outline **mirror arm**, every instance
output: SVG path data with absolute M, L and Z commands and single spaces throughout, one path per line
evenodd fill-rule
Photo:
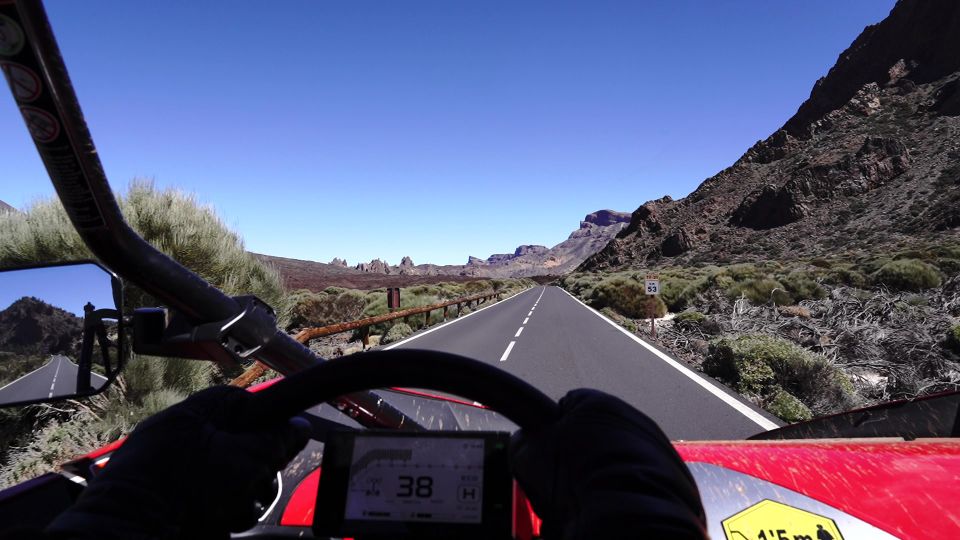
M 239 296 L 234 298 L 242 308 L 238 314 L 220 321 L 195 325 L 179 311 L 162 308 L 137 308 L 133 315 L 133 351 L 139 354 L 215 361 L 223 365 L 235 365 L 249 360 L 255 354 L 270 343 L 275 334 L 276 317 L 272 308 L 255 296 Z M 248 322 L 255 319 L 257 324 L 247 324 L 248 328 L 272 330 L 259 332 L 252 337 L 249 332 L 243 332 L 244 339 L 242 343 L 232 335 L 240 325 L 241 321 Z
M 121 321 L 121 312 L 115 309 L 93 309 L 92 305 L 88 304 L 89 308 L 85 310 L 83 325 L 83 335 L 79 360 L 76 392 L 80 395 L 92 394 L 94 389 L 91 384 L 91 375 L 93 363 L 93 349 L 94 339 L 100 344 L 101 357 L 107 378 L 111 378 L 115 375 L 114 370 L 110 365 L 109 348 L 114 346 L 107 337 L 103 320 L 108 319 L 117 320 L 119 325 Z

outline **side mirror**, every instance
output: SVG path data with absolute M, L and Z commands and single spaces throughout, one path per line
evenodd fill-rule
M 122 284 L 115 275 L 93 261 L 0 270 L 0 407 L 54 401 L 97 394 L 113 382 L 124 365 L 122 306 Z

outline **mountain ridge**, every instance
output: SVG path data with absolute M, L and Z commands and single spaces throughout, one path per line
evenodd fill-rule
M 637 266 L 742 262 L 773 258 L 808 257 L 848 250 L 877 250 L 893 244 L 907 244 L 931 235 L 956 236 L 960 215 L 960 54 L 960 4 L 951 0 L 900 0 L 886 19 L 867 28 L 840 57 L 828 74 L 816 82 L 810 96 L 783 127 L 747 150 L 735 163 L 704 181 L 690 195 L 675 201 L 668 197 L 644 203 L 632 213 L 630 224 L 613 240 L 579 267 L 581 271 L 610 270 Z M 953 44 L 953 58 L 930 49 Z M 876 68 L 901 53 L 913 55 L 891 61 L 883 70 Z

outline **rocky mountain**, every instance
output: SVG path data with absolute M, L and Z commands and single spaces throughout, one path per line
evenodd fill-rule
M 647 202 L 633 212 L 629 225 L 610 243 L 581 266 L 584 271 L 648 265 L 735 261 L 817 255 L 855 249 L 883 249 L 884 245 L 909 244 L 919 239 L 955 237 L 960 225 L 960 3 L 955 0 L 900 0 L 884 21 L 866 28 L 839 58 L 832 70 L 815 84 L 810 96 L 780 130 L 752 147 L 731 166 L 703 182 L 691 195 L 675 201 L 668 197 Z
M 608 210 L 601 210 L 587 215 L 580 223 L 580 227 L 571 233 L 565 241 L 550 248 L 536 245 L 526 245 L 518 247 L 513 254 L 496 254 L 484 260 L 473 257 L 468 260 L 467 271 L 479 275 L 494 277 L 526 277 L 544 275 L 561 275 L 573 270 L 586 259 L 597 252 L 626 227 L 630 219 L 630 214 Z
M 393 266 L 379 259 L 357 265 L 353 268 L 361 273 L 408 276 L 467 276 L 479 278 L 522 277 L 561 275 L 574 269 L 588 257 L 601 249 L 625 227 L 630 219 L 630 214 L 608 210 L 601 210 L 587 215 L 580 223 L 580 227 L 563 242 L 551 248 L 539 245 L 521 245 L 511 253 L 493 254 L 485 259 L 469 256 L 466 265 L 441 265 L 427 264 L 415 265 L 410 257 L 404 257 L 399 265 Z
M 335 259 L 330 264 L 312 261 L 250 253 L 255 257 L 277 270 L 287 288 L 291 290 L 307 289 L 319 292 L 329 287 L 340 287 L 366 290 L 384 287 L 396 287 L 436 283 L 446 281 L 470 281 L 478 279 L 477 277 L 457 275 L 440 275 L 438 271 L 432 274 L 412 275 L 393 271 L 389 274 L 378 272 L 365 272 L 354 267 L 350 267 L 340 259 Z
M 511 253 L 492 255 L 485 259 L 470 256 L 466 265 L 453 265 L 415 264 L 410 257 L 403 257 L 399 265 L 391 265 L 380 258 L 350 267 L 343 259 L 335 258 L 329 264 L 253 253 L 256 257 L 277 269 L 289 289 L 304 288 L 319 291 L 331 286 L 363 289 L 488 278 L 524 277 L 561 275 L 574 269 L 588 257 L 601 249 L 626 227 L 631 214 L 609 210 L 601 210 L 587 215 L 565 241 L 550 248 L 538 245 L 521 245 Z
M 0 213 L 9 212 L 14 212 L 17 210 L 16 209 L 8 204 L 1 200 L 0 201 Z
M 82 319 L 66 311 L 33 297 L 22 297 L 0 312 L 0 351 L 22 354 L 48 354 L 61 353 L 74 355 L 83 332 L 83 324 Z

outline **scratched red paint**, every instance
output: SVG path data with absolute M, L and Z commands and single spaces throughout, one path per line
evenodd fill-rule
M 849 440 L 832 442 L 823 440 L 814 442 L 792 441 L 761 442 L 745 441 L 715 442 L 683 442 L 674 444 L 685 461 L 711 463 L 778 484 L 823 502 L 901 538 L 955 538 L 960 530 L 960 443 L 941 439 L 922 442 L 885 441 L 853 442 Z

